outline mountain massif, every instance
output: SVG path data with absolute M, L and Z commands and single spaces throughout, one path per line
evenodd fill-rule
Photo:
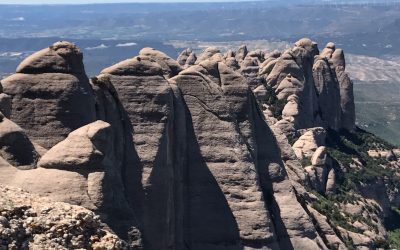
M 188 49 L 184 50 L 176 61 L 158 50 L 143 48 L 137 55 L 102 70 L 99 75 L 90 79 L 86 75 L 81 51 L 72 43 L 60 41 L 26 58 L 18 67 L 15 74 L 1 80 L 0 109 L 0 185 L 2 192 L 0 203 L 0 249 L 69 249 L 74 248 L 97 249 L 233 249 L 365 249 L 388 248 L 393 245 L 388 232 L 396 229 L 397 210 L 400 206 L 398 150 L 388 143 L 356 127 L 353 84 L 347 73 L 343 50 L 330 43 L 320 52 L 316 43 L 304 37 L 286 51 L 248 51 L 246 46 L 224 53 L 211 46 L 198 55 Z

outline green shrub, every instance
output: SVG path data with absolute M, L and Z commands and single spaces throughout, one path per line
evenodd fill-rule
M 304 167 L 306 167 L 312 165 L 311 161 L 308 157 L 304 157 L 301 161 L 301 165 Z
M 270 107 L 271 111 L 273 114 L 273 116 L 279 120 L 282 119 L 282 114 L 285 104 L 286 106 L 287 101 L 285 100 L 280 100 L 278 99 L 274 89 L 273 88 L 273 87 L 267 84 L 265 84 L 265 85 L 267 92 L 267 97 L 266 104 Z
M 400 249 L 400 229 L 396 229 L 396 230 L 388 232 L 388 236 L 390 245 L 390 247 L 396 249 Z
M 357 228 L 350 224 L 349 223 L 349 218 L 340 212 L 339 207 L 335 204 L 338 203 L 334 196 L 325 197 L 317 193 L 312 192 L 318 197 L 318 201 L 315 201 L 312 205 L 312 207 L 322 214 L 326 216 L 330 224 L 336 228 L 339 226 L 347 230 L 358 233 L 361 233 L 360 229 Z
M 342 181 L 342 187 L 344 191 L 352 190 L 356 190 L 358 184 L 363 183 L 370 183 L 375 181 L 379 178 L 389 177 L 391 184 L 395 187 L 400 186 L 400 179 L 395 175 L 396 170 L 383 167 L 389 163 L 384 158 L 373 158 L 368 155 L 368 150 L 374 149 L 383 150 L 389 150 L 395 147 L 394 146 L 370 133 L 356 127 L 355 132 L 351 132 L 344 130 L 338 132 L 333 130 L 328 130 L 327 143 L 328 152 L 335 160 L 349 169 Z M 353 169 L 349 167 L 353 160 L 353 158 L 357 158 L 364 166 L 360 169 Z

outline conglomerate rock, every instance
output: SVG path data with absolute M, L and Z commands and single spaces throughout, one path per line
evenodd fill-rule
M 35 249 L 33 250 L 45 249 L 129 249 L 129 245 L 124 241 L 120 239 L 106 228 L 104 224 L 100 221 L 100 217 L 89 210 L 82 207 L 60 202 L 55 202 L 26 192 L 21 189 L 0 185 L 0 249 Z
M 218 244 L 230 242 L 228 246 L 234 249 L 242 246 L 247 249 L 264 248 L 324 248 L 324 244 L 316 232 L 307 214 L 297 201 L 280 156 L 278 147 L 272 132 L 264 121 L 256 103 L 255 99 L 242 76 L 230 69 L 223 63 L 205 60 L 198 65 L 185 70 L 171 80 L 181 91 L 190 113 L 189 136 L 191 140 L 187 146 L 189 167 L 188 172 L 189 205 L 192 209 L 189 213 L 191 244 L 191 249 L 216 249 Z M 208 181 L 211 175 L 215 181 Z M 228 216 L 224 211 L 231 211 Z
M 14 166 L 18 168 L 25 169 L 31 169 L 36 167 L 36 163 L 39 157 L 34 146 L 25 133 L 20 127 L 8 119 L 0 112 L 0 156 Z
M 64 139 L 70 132 L 88 123 L 95 121 L 94 98 L 92 90 L 89 85 L 89 81 L 85 73 L 82 58 L 82 54 L 76 46 L 67 42 L 58 42 L 47 48 L 35 53 L 24 60 L 18 67 L 15 74 L 1 81 L 3 88 L 3 92 L 11 97 L 11 102 L 10 119 L 23 128 L 31 139 L 40 145 L 48 149 Z
M 365 200 L 359 200 L 354 209 L 338 204 L 344 215 L 369 216 L 379 232 L 373 233 L 369 224 L 363 220 L 350 221 L 356 230 L 344 229 L 332 223 L 329 216 L 309 204 L 323 201 L 322 195 L 335 195 L 343 167 L 330 156 L 326 146 L 329 132 L 355 129 L 353 86 L 346 72 L 343 51 L 330 42 L 320 54 L 316 44 L 309 39 L 301 39 L 285 52 L 249 51 L 246 46 L 223 53 L 215 48 L 207 48 L 198 58 L 189 48 L 182 52 L 177 61 L 152 48 L 143 48 L 137 56 L 108 67 L 89 81 L 84 70 L 81 53 L 77 47 L 67 42 L 59 42 L 25 59 L 17 69 L 17 73 L 1 81 L 3 88 L 0 98 L 0 109 L 5 115 L 0 123 L 1 140 L 11 130 L 23 136 L 16 143 L 5 140 L 0 151 L 0 183 L 21 188 L 44 197 L 53 203 L 60 201 L 82 206 L 99 215 L 85 213 L 90 225 L 68 231 L 63 223 L 56 220 L 52 225 L 67 233 L 61 237 L 50 227 L 36 235 L 23 234 L 25 238 L 15 240 L 15 233 L 1 227 L 21 219 L 28 225 L 23 214 L 13 214 L 14 221 L 9 220 L 10 214 L 0 215 L 0 238 L 19 247 L 28 244 L 34 248 L 163 249 L 344 249 L 350 240 L 358 247 L 375 247 L 375 241 L 385 236 L 386 232 L 381 223 L 381 215 L 376 210 L 366 209 L 372 199 L 379 200 L 374 192 L 364 191 Z M 385 204 L 384 212 L 395 199 L 395 195 L 387 195 L 378 202 Z M 27 167 L 21 167 L 20 153 L 33 157 Z M 100 219 L 117 235 L 100 230 Z M 77 208 L 68 204 L 68 212 Z M 73 233 L 81 233 L 84 237 L 76 237 Z M 37 206 L 23 200 L 27 206 Z

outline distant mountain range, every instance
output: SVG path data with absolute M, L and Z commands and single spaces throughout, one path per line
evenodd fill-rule
M 375 133 L 394 143 L 400 144 L 400 122 L 395 114 L 398 110 L 400 99 L 396 86 L 400 83 L 400 45 L 400 8 L 399 1 L 305 1 L 265 1 L 210 3 L 152 3 L 69 5 L 47 5 L 43 6 L 7 5 L 0 5 L 0 76 L 8 75 L 13 72 L 20 61 L 33 52 L 58 40 L 66 40 L 74 42 L 84 51 L 86 71 L 90 76 L 98 74 L 99 70 L 135 54 L 143 47 L 153 47 L 164 52 L 173 58 L 177 58 L 179 52 L 188 47 L 200 52 L 205 45 L 216 44 L 221 47 L 237 47 L 245 43 L 260 48 L 283 50 L 289 45 L 303 37 L 310 37 L 322 47 L 330 40 L 345 50 L 348 61 L 348 70 L 355 82 L 356 107 L 359 126 Z M 380 98 L 387 95 L 385 102 Z
M 161 41 L 178 40 L 233 41 L 265 39 L 272 40 L 287 40 L 293 42 L 302 37 L 313 37 L 318 43 L 325 43 L 330 40 L 345 47 L 346 51 L 365 55 L 400 54 L 399 46 L 393 46 L 400 43 L 400 4 L 378 1 L 369 1 L 381 4 L 377 6 L 352 4 L 340 5 L 335 5 L 336 1 L 253 1 L 247 2 L 213 3 L 159 3 L 148 4 L 144 3 L 122 4 L 24 6 L 19 5 L 4 5 L 0 7 L 0 37 L 12 38 L 31 37 L 61 37 L 79 39 L 128 39 Z

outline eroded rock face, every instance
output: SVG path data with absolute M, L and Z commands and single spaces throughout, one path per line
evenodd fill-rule
M 313 189 L 323 194 L 327 191 L 332 191 L 335 187 L 335 173 L 332 167 L 333 165 L 333 161 L 327 152 L 326 147 L 320 146 L 315 151 L 311 158 L 311 166 L 307 166 L 305 169 L 310 179 L 310 183 Z M 327 183 L 329 179 L 329 184 Z
M 8 119 L 0 112 L 0 156 L 9 163 L 14 166 L 21 169 L 31 169 L 36 167 L 36 163 L 40 155 L 35 150 L 34 146 L 25 133 L 20 127 Z
M 101 72 L 113 86 L 122 106 L 126 112 L 131 127 L 130 134 L 134 150 L 131 154 L 136 155 L 135 166 L 129 167 L 137 169 L 140 175 L 142 194 L 138 194 L 134 199 L 137 213 L 143 225 L 144 244 L 150 249 L 164 249 L 175 244 L 175 232 L 171 229 L 175 223 L 175 214 L 179 211 L 174 209 L 174 187 L 175 177 L 173 149 L 174 133 L 174 103 L 175 95 L 173 90 L 165 78 L 162 66 L 147 57 L 139 56 L 127 60 L 105 69 Z M 126 178 L 126 183 L 132 181 Z M 181 113 L 184 107 L 180 107 Z
M 193 131 L 192 140 L 187 146 L 188 153 L 188 186 L 189 211 L 190 245 L 194 249 L 213 249 L 223 242 L 233 249 L 243 246 L 247 249 L 260 248 L 279 248 L 283 249 L 308 247 L 319 248 L 324 246 L 307 215 L 295 198 L 291 184 L 279 155 L 279 150 L 272 133 L 263 119 L 255 100 L 242 76 L 229 69 L 225 64 L 214 61 L 204 61 L 198 65 L 188 68 L 170 80 L 179 87 L 190 112 L 192 125 L 189 129 Z M 215 181 L 209 182 L 211 175 Z M 212 141 L 213 147 L 209 147 Z
M 345 62 L 343 50 L 337 49 L 333 43 L 329 43 L 325 49 L 319 54 L 317 44 L 308 39 L 302 39 L 295 43 L 294 47 L 280 54 L 278 53 L 264 54 L 263 59 L 258 74 L 264 77 L 267 85 L 273 88 L 278 99 L 286 101 L 286 106 L 282 113 L 282 120 L 279 124 L 284 132 L 302 129 L 320 126 L 337 130 L 343 129 L 353 130 L 355 126 L 354 100 L 352 83 L 345 71 Z
M 310 39 L 301 39 L 293 48 L 282 53 L 266 53 L 260 50 L 248 51 L 246 47 L 223 54 L 215 48 L 208 48 L 197 58 L 189 49 L 182 52 L 177 63 L 162 52 L 146 47 L 135 57 L 106 68 L 89 82 L 84 72 L 81 52 L 72 44 L 61 42 L 33 55 L 20 64 L 16 74 L 2 81 L 5 96 L 0 96 L 0 110 L 8 110 L 2 100 L 11 99 L 10 118 L 27 126 L 26 145 L 34 145 L 41 156 L 36 169 L 21 171 L 14 167 L 17 163 L 0 159 L 0 182 L 23 188 L 51 199 L 84 206 L 98 213 L 103 221 L 120 236 L 129 236 L 131 249 L 310 249 L 344 248 L 342 240 L 323 215 L 307 205 L 310 200 L 319 198 L 305 190 L 306 184 L 321 193 L 335 192 L 337 175 L 325 148 L 325 128 L 342 129 L 346 115 L 351 118 L 352 87 L 351 81 L 345 82 L 345 65 L 343 52 L 330 43 L 323 51 L 324 57 L 318 56 L 318 48 Z M 299 162 L 303 157 L 312 161 L 309 170 Z M 269 100 L 278 100 L 280 105 L 273 107 L 275 103 L 262 103 Z M 40 144 L 28 144 L 30 138 Z M 281 113 L 279 117 L 273 117 L 278 109 Z M 337 119 L 330 120 L 332 111 Z M 344 232 L 350 239 L 357 237 Z
M 11 97 L 8 95 L 4 93 L 1 93 L 0 96 L 0 111 L 5 117 L 9 118 L 11 114 Z
M 223 56 L 218 48 L 214 47 L 209 47 L 205 49 L 198 57 L 195 64 L 198 64 L 206 60 L 213 58 L 213 60 L 220 61 L 224 60 L 223 59 Z
M 302 158 L 306 157 L 310 159 L 318 148 L 325 145 L 326 133 L 325 129 L 321 127 L 316 127 L 314 128 L 308 129 L 303 131 L 303 135 L 293 144 L 293 148 L 296 155 L 299 159 L 304 159 Z
M 309 210 L 311 215 L 316 221 L 321 231 L 323 232 L 326 239 L 328 243 L 328 247 L 341 250 L 347 249 L 346 245 L 343 242 L 336 234 L 334 230 L 328 222 L 326 217 L 325 216 L 321 214 L 310 206 L 308 206 L 308 210 Z
M 128 185 L 125 186 L 122 176 L 123 172 L 118 164 L 118 151 L 114 146 L 114 132 L 110 124 L 103 121 L 96 121 L 70 133 L 67 138 L 48 150 L 39 160 L 37 169 L 24 171 L 11 171 L 4 168 L 5 173 L 1 182 L 9 185 L 20 187 L 55 201 L 60 201 L 83 206 L 99 213 L 112 229 L 120 235 L 126 237 L 128 229 L 136 226 L 137 222 L 127 194 Z
M 313 57 L 317 52 L 313 43 L 307 40 L 297 43 L 294 48 L 286 51 L 278 58 L 273 60 L 263 68 L 261 72 L 265 73 L 266 84 L 270 86 L 274 89 L 278 99 L 287 101 L 282 113 L 282 119 L 292 124 L 295 129 L 307 128 L 320 125 L 320 118 L 317 111 L 318 109 L 314 80 L 312 74 Z M 290 130 L 282 126 L 281 129 L 284 131 Z M 280 123 L 282 125 L 286 123 Z
M 327 58 L 316 57 L 313 67 L 313 75 L 318 97 L 318 104 L 321 117 L 324 123 L 325 127 L 331 128 L 337 130 L 342 127 L 341 95 L 340 88 L 335 72 L 331 70 L 330 63 Z
M 345 58 L 343 50 L 335 47 L 335 44 L 331 43 L 328 43 L 325 49 L 321 52 L 321 56 L 326 58 L 329 62 L 331 66 L 332 70 L 332 75 L 336 75 L 337 81 L 339 83 L 334 86 L 339 86 L 340 94 L 340 98 L 341 120 L 340 127 L 351 131 L 355 128 L 355 110 L 353 88 L 353 83 L 349 77 L 345 70 L 346 63 L 345 62 Z
M 53 147 L 43 155 L 38 163 L 38 167 L 47 168 L 67 170 L 81 169 L 82 170 L 94 170 L 103 169 L 107 161 L 105 158 L 109 153 L 111 145 L 107 142 L 113 140 L 111 128 L 110 124 L 102 121 L 97 121 L 95 122 L 80 128 L 70 133 L 66 139 Z
M 57 42 L 50 47 L 33 54 L 27 58 L 19 65 L 15 74 L 1 81 L 4 93 L 11 97 L 11 102 L 10 119 L 23 128 L 31 139 L 47 149 L 61 141 L 72 131 L 95 120 L 94 99 L 87 76 L 85 74 L 82 59 L 82 54 L 76 46 L 67 42 Z
M 353 83 L 350 78 L 348 74 L 343 70 L 345 69 L 341 67 L 337 67 L 336 70 L 336 74 L 338 78 L 340 85 L 341 104 L 342 118 L 342 128 L 344 128 L 350 131 L 354 130 L 355 126 L 355 106 L 354 102 Z
M 6 249 L 76 249 L 80 248 L 89 249 L 128 249 L 129 245 L 107 229 L 102 228 L 102 222 L 99 217 L 91 211 L 79 206 L 76 206 L 65 203 L 57 202 L 34 195 L 17 188 L 7 187 L 1 185 L 0 188 L 0 247 Z
M 178 58 L 177 57 L 177 61 L 182 67 L 186 68 L 192 65 L 194 65 L 197 59 L 196 54 L 189 48 L 185 49 L 187 50 L 182 51 Z
M 55 73 L 76 74 L 85 74 L 83 63 L 83 58 L 82 54 L 78 48 L 74 45 L 68 42 L 61 41 L 55 43 L 48 48 L 47 48 L 35 53 L 24 60 L 17 68 L 16 73 L 29 74 Z
M 174 76 L 178 74 L 182 69 L 180 65 L 174 60 L 169 57 L 164 53 L 156 50 L 152 48 L 144 48 L 139 52 L 139 56 L 146 57 L 151 61 L 156 63 L 162 67 L 163 73 L 166 78 L 169 78 Z

